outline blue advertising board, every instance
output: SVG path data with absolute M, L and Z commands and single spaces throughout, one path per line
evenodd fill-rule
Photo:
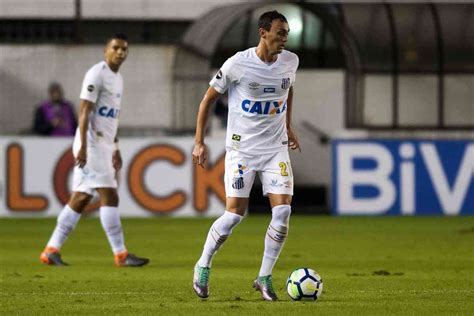
M 332 142 L 333 166 L 332 205 L 332 213 L 338 215 L 474 215 L 474 141 L 442 140 L 349 140 L 337 139 Z

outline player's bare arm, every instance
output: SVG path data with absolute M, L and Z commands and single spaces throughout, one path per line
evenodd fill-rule
M 122 159 L 120 150 L 118 146 L 118 135 L 116 135 L 114 140 L 115 148 L 113 154 L 112 160 L 113 166 L 116 171 L 119 171 L 122 167 L 123 162 Z
M 207 160 L 207 148 L 204 142 L 204 138 L 205 130 L 207 123 L 209 112 L 211 106 L 216 100 L 220 94 L 212 87 L 209 87 L 200 104 L 197 119 L 196 131 L 195 140 L 195 144 L 192 155 L 193 157 L 193 163 L 197 164 L 204 168 L 205 161 Z
M 81 146 L 78 152 L 75 163 L 79 168 L 83 168 L 87 162 L 87 132 L 89 121 L 89 115 L 93 108 L 95 103 L 85 100 L 81 99 L 80 103 L 79 116 L 79 126 L 80 132 Z
M 294 90 L 293 92 L 293 87 L 290 87 L 288 95 L 287 104 L 287 115 L 286 119 L 288 138 L 288 145 L 292 150 L 296 150 L 297 148 L 301 153 L 301 149 L 298 141 L 297 136 L 292 126 L 292 112 L 293 98 Z

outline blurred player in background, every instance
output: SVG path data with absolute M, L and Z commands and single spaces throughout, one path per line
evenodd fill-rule
M 261 267 L 253 287 L 261 292 L 263 299 L 271 301 L 278 300 L 272 284 L 272 271 L 284 244 L 288 232 L 293 190 L 293 178 L 288 149 L 299 149 L 299 144 L 291 125 L 293 90 L 299 59 L 294 53 L 283 50 L 288 38 L 289 28 L 286 18 L 276 10 L 264 13 L 259 19 L 258 26 L 260 38 L 258 46 L 239 52 L 227 60 L 212 80 L 199 108 L 193 154 L 193 162 L 206 167 L 207 149 L 203 139 L 210 105 L 222 94 L 229 89 L 229 115 L 226 140 L 225 177 L 226 201 L 226 211 L 212 225 L 207 236 L 202 254 L 195 266 L 194 271 L 193 287 L 197 295 L 203 298 L 209 296 L 209 280 L 212 258 L 231 233 L 234 227 L 241 222 L 248 207 L 248 197 L 257 172 L 262 182 L 264 195 L 268 195 L 272 210 L 272 218 L 265 237 L 265 247 Z
M 73 151 L 76 163 L 73 176 L 73 192 L 71 198 L 58 217 L 56 228 L 40 258 L 43 263 L 57 265 L 66 265 L 62 260 L 59 251 L 69 235 L 75 227 L 80 218 L 82 213 L 91 200 L 95 191 L 99 194 L 101 202 L 100 213 L 100 219 L 115 257 L 115 265 L 120 266 L 142 266 L 148 263 L 148 259 L 136 257 L 128 252 L 125 246 L 121 223 L 118 211 L 119 198 L 117 192 L 117 186 L 116 173 L 122 168 L 122 160 L 118 145 L 117 133 L 123 90 L 123 80 L 121 75 L 118 71 L 128 54 L 128 41 L 126 36 L 122 34 L 116 34 L 107 41 L 104 52 L 105 60 L 95 65 L 86 73 L 82 86 L 80 99 L 79 127 L 76 132 L 73 147 Z

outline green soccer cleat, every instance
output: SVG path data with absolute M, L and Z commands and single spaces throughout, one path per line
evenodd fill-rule
M 201 267 L 196 263 L 194 270 L 193 287 L 196 294 L 201 298 L 207 298 L 209 295 L 209 283 L 210 267 Z
M 257 277 L 253 283 L 253 287 L 256 291 L 260 291 L 263 299 L 267 301 L 274 301 L 278 300 L 278 298 L 273 288 L 272 281 L 272 277 L 273 276 L 269 275 L 267 276 Z

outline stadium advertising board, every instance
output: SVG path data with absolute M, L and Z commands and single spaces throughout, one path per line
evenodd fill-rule
M 333 214 L 342 215 L 474 215 L 474 141 L 422 140 L 344 140 L 340 139 L 333 142 L 333 173 L 332 206 Z
M 224 209 L 225 192 L 223 180 L 224 170 L 224 141 L 209 139 L 207 143 L 209 148 L 210 160 L 206 169 L 193 165 L 191 154 L 194 142 L 192 138 L 167 137 L 160 138 L 123 139 L 119 142 L 124 163 L 119 178 L 120 213 L 124 216 L 142 217 L 165 214 L 175 216 L 220 215 Z M 1 167 L 0 190 L 0 216 L 56 216 L 69 198 L 74 164 L 71 148 L 72 140 L 59 138 L 15 138 L 1 137 L 0 142 L 1 153 L 0 162 Z M 96 201 L 88 207 L 88 212 L 95 213 L 99 207 Z

